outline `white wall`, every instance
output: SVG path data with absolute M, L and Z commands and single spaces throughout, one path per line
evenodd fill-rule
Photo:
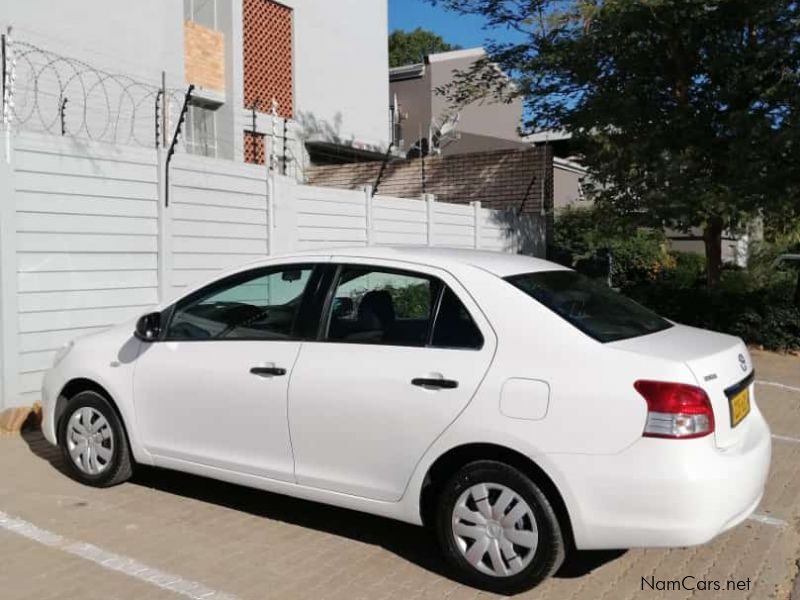
M 553 160 L 553 197 L 554 209 L 558 211 L 567 207 L 586 206 L 590 206 L 591 202 L 585 197 L 582 191 L 582 187 L 583 181 L 586 176 L 586 169 L 576 163 L 555 157 Z
M 182 0 L 144 0 L 134 3 L 117 0 L 76 0 L 68 2 L 49 0 L 0 1 L 0 26 L 5 34 L 7 25 L 12 27 L 9 48 L 15 67 L 14 106 L 13 125 L 20 130 L 44 132 L 59 136 L 62 126 L 59 109 L 64 101 L 64 126 L 66 134 L 96 141 L 154 147 L 155 99 L 161 87 L 161 73 L 165 70 L 170 94 L 174 101 L 170 107 L 171 123 L 175 123 L 184 84 L 183 63 Z
M 517 239 L 503 214 L 474 205 L 454 205 L 400 198 L 374 197 L 366 190 L 354 191 L 300 185 L 287 177 L 268 178 L 265 167 L 177 154 L 170 168 L 169 207 L 164 200 L 163 153 L 152 150 L 96 143 L 39 134 L 15 134 L 10 166 L 0 150 L 0 285 L 0 390 L 0 407 L 37 401 L 42 377 L 60 346 L 72 339 L 141 315 L 158 302 L 181 294 L 187 286 L 210 279 L 217 271 L 275 253 L 372 244 L 457 246 L 516 252 Z
M 457 130 L 464 133 L 504 139 L 521 142 L 519 131 L 522 115 L 522 98 L 515 98 L 509 102 L 499 100 L 490 95 L 459 108 L 460 117 Z M 469 72 L 477 60 L 485 58 L 485 52 L 479 48 L 430 55 L 427 68 L 430 72 L 430 88 L 432 112 L 433 119 L 440 119 L 453 110 L 447 97 L 436 93 L 437 89 L 452 83 L 457 72 Z
M 124 73 L 153 82 L 160 82 L 161 71 L 166 70 L 173 84 L 183 85 L 183 7 L 182 0 L 86 0 L 55 1 L 51 0 L 4 0 L 0 5 L 0 24 L 5 32 L 6 26 L 12 26 L 17 37 L 54 52 L 82 60 L 97 68 L 116 73 Z
M 188 285 L 198 280 L 204 280 L 223 268 L 255 260 L 269 254 L 267 219 L 267 188 L 265 167 L 187 155 L 177 155 L 172 163 L 170 174 L 171 187 L 169 212 L 171 245 L 171 276 L 169 282 L 170 293 L 179 293 Z
M 17 402 L 28 404 L 38 399 L 42 374 L 51 364 L 56 350 L 70 339 L 94 332 L 137 315 L 158 301 L 157 230 L 158 173 L 155 152 L 127 147 L 121 150 L 112 146 L 76 144 L 70 139 L 48 136 L 17 136 L 15 140 L 13 194 L 3 201 L 12 202 L 16 210 L 16 284 L 18 316 L 12 326 L 16 333 Z
M 385 147 L 389 141 L 388 47 L 387 42 L 388 18 L 386 0 L 285 0 L 284 4 L 294 8 L 295 73 L 296 111 L 298 121 L 308 123 L 315 121 L 331 128 L 340 138 L 354 143 Z

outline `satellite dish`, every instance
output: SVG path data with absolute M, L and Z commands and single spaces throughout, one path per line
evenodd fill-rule
M 457 126 L 460 119 L 460 113 L 456 112 L 445 115 L 439 119 L 432 121 L 427 136 L 422 136 L 412 145 L 407 154 L 407 158 L 418 158 L 433 155 L 440 155 L 442 149 L 451 143 L 460 139 L 460 132 L 457 131 Z
M 444 119 L 444 121 L 439 128 L 439 133 L 441 137 L 444 137 L 451 134 L 455 131 L 458 124 L 460 120 L 460 112 L 456 112 L 449 115 Z
M 454 112 L 445 115 L 439 119 L 432 122 L 430 135 L 431 141 L 431 152 L 435 154 L 440 154 L 442 149 L 448 145 L 460 139 L 460 133 L 456 130 L 460 119 L 460 112 Z

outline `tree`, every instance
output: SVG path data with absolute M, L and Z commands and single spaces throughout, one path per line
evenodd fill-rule
M 447 92 L 456 104 L 486 93 L 522 95 L 526 100 L 529 127 L 570 131 L 593 180 L 596 199 L 622 212 L 650 218 L 653 225 L 680 229 L 701 228 L 705 245 L 707 281 L 712 288 L 720 282 L 722 235 L 760 214 L 798 214 L 800 203 L 800 10 L 795 0 L 430 0 L 461 13 L 484 15 L 491 26 L 512 28 L 522 35 L 523 42 L 491 44 L 487 60 L 460 74 Z M 492 63 L 515 75 L 516 86 L 509 88 Z
M 449 44 L 440 36 L 430 31 L 418 27 L 414 30 L 409 32 L 398 29 L 393 31 L 389 36 L 389 59 L 390 67 L 394 67 L 422 62 L 425 55 L 434 53 L 443 52 L 459 49 L 460 47 Z

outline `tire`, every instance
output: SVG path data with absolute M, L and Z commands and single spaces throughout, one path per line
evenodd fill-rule
M 438 499 L 436 522 L 436 533 L 445 558 L 461 581 L 478 588 L 501 594 L 513 594 L 528 590 L 555 573 L 564 561 L 566 551 L 564 538 L 557 517 L 549 500 L 534 482 L 522 472 L 504 463 L 488 460 L 471 462 L 459 469 L 443 487 Z
M 116 412 L 107 398 L 95 391 L 82 391 L 69 400 L 59 425 L 58 436 L 59 443 L 67 470 L 72 477 L 83 484 L 96 487 L 110 487 L 121 483 L 129 479 L 133 472 L 133 463 L 125 430 Z M 89 428 L 85 428 L 88 420 Z

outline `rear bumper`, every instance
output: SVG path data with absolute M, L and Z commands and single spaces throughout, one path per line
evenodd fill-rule
M 562 491 L 570 513 L 576 545 L 580 549 L 600 549 L 642 547 L 672 547 L 702 544 L 747 518 L 756 508 L 763 494 L 771 457 L 771 434 L 763 416 L 754 405 L 751 415 L 740 425 L 748 427 L 745 436 L 736 446 L 722 450 L 715 447 L 712 436 L 691 440 L 671 440 L 643 438 L 620 454 L 603 456 L 549 455 L 562 480 Z

